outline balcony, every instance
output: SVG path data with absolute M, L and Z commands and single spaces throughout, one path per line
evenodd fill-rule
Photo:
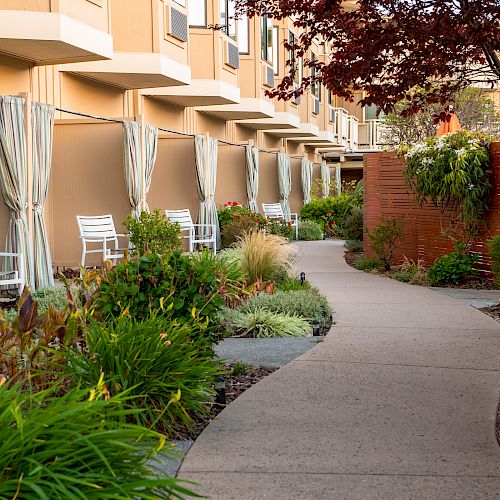
M 47 65 L 81 61 L 91 61 L 111 58 L 113 53 L 113 37 L 108 33 L 109 17 L 106 1 L 102 5 L 84 0 L 73 0 L 69 2 L 38 2 L 35 7 L 29 0 L 20 1 L 6 0 L 1 2 L 0 13 L 0 52 L 40 65 Z M 39 10 L 27 10 L 36 8 Z
M 112 8 L 112 30 L 114 42 L 113 60 L 71 64 L 63 66 L 60 70 L 69 72 L 124 89 L 167 87 L 190 84 L 191 80 L 187 45 L 188 37 L 187 15 L 184 7 L 167 0 L 154 0 L 144 3 L 143 8 L 139 9 L 135 0 L 111 0 Z
M 358 148 L 358 135 L 359 119 L 349 114 L 348 119 L 348 147 L 353 150 Z
M 298 116 L 292 113 L 286 112 L 276 112 L 273 118 L 263 118 L 244 120 L 237 121 L 236 123 L 248 128 L 255 130 L 291 129 L 300 128 L 300 120 Z
M 192 80 L 189 85 L 167 87 L 146 89 L 141 91 L 141 94 L 156 99 L 182 107 L 212 106 L 217 105 L 235 104 L 240 102 L 240 89 L 221 80 Z
M 322 147 L 337 146 L 337 139 L 334 133 L 330 131 L 320 130 L 317 136 L 313 137 L 294 137 L 289 139 L 293 142 L 300 142 L 306 145 L 313 145 L 317 147 Z
M 317 125 L 310 123 L 300 123 L 299 127 L 292 129 L 285 129 L 267 130 L 266 133 L 278 137 L 288 139 L 295 138 L 299 138 L 301 143 L 303 138 L 307 140 L 313 137 L 318 137 L 319 133 L 319 128 Z
M 347 111 L 343 108 L 335 108 L 331 107 L 329 111 L 333 114 L 334 132 L 337 137 L 337 141 L 339 145 L 343 146 L 347 146 L 349 137 L 349 116 Z
M 240 102 L 236 104 L 213 106 L 207 106 L 195 108 L 198 111 L 215 117 L 224 121 L 243 120 L 262 118 L 272 118 L 275 114 L 273 104 L 268 100 L 252 98 L 241 98 Z
M 358 145 L 359 149 L 374 151 L 380 151 L 385 146 L 391 145 L 390 139 L 388 136 L 387 129 L 380 120 L 368 120 L 365 122 L 359 124 L 359 143 Z

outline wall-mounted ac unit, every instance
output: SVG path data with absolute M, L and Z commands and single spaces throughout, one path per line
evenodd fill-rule
M 318 98 L 314 96 L 312 96 L 312 110 L 313 114 L 318 115 L 320 110 L 320 103 Z
M 175 38 L 184 42 L 188 41 L 188 19 L 186 15 L 182 12 L 170 6 L 169 11 L 169 30 L 168 34 Z
M 239 51 L 238 46 L 227 41 L 226 40 L 225 55 L 226 55 L 225 62 L 227 65 L 235 69 L 239 69 L 240 65 L 239 55 Z
M 263 82 L 265 86 L 270 87 L 274 87 L 275 82 L 274 79 L 274 71 L 273 67 L 266 64 L 264 64 L 263 67 Z

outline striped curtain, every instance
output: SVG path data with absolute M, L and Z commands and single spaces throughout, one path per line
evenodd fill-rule
M 220 248 L 220 233 L 217 210 L 215 203 L 215 195 L 217 176 L 217 163 L 218 143 L 217 139 L 209 138 L 203 135 L 195 135 L 195 158 L 198 190 L 200 203 L 197 223 L 203 225 L 215 225 L 216 230 L 217 248 Z
M 341 169 L 340 165 L 337 165 L 335 168 L 335 175 L 336 193 L 337 195 L 341 193 L 342 191 L 341 171 Z
M 0 185 L 3 199 L 10 211 L 9 229 L 6 238 L 6 252 L 19 252 L 23 254 L 27 285 L 34 286 L 33 260 L 31 252 L 26 211 L 28 206 L 27 165 L 27 159 L 24 112 L 24 99 L 10 96 L 0 96 Z M 15 262 L 4 262 L 4 270 L 11 270 L 15 268 Z
M 257 147 L 249 145 L 245 145 L 246 157 L 246 175 L 247 181 L 246 188 L 249 208 L 254 212 L 258 212 L 258 206 L 257 201 L 259 181 L 259 151 Z
M 125 178 L 129 200 L 132 209 L 132 213 L 134 217 L 138 218 L 141 212 L 142 198 L 142 185 L 143 179 L 141 165 L 141 155 L 140 124 L 136 122 L 126 121 L 123 122 L 124 138 L 124 156 Z
M 303 195 L 303 203 L 305 204 L 309 202 L 311 198 L 311 192 L 313 169 L 313 162 L 302 157 L 301 166 L 301 175 Z
M 51 255 L 46 230 L 44 214 L 44 209 L 48 190 L 51 167 L 55 108 L 50 105 L 32 102 L 32 125 L 33 159 L 32 211 L 33 235 L 34 288 L 50 287 L 54 285 Z
M 145 160 L 145 167 L 144 171 L 145 179 L 145 196 L 147 200 L 148 194 L 151 186 L 152 176 L 155 164 L 157 152 L 158 138 L 158 128 L 147 124 L 144 127 Z M 149 207 L 145 199 L 144 201 L 145 208 L 149 213 Z
M 331 183 L 330 171 L 329 167 L 326 162 L 322 162 L 321 165 L 321 177 L 322 181 L 323 195 L 324 197 L 328 197 L 330 192 L 330 181 Z
M 285 220 L 290 222 L 291 218 L 291 211 L 288 198 L 291 191 L 291 177 L 290 160 L 289 156 L 283 153 L 277 153 L 277 169 L 278 185 L 280 196 L 280 204 L 281 204 Z

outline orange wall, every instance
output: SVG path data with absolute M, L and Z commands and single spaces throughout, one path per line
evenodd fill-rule
M 242 147 L 219 144 L 218 151 L 218 164 L 217 183 L 215 197 L 216 204 L 219 208 L 229 201 L 235 201 L 246 207 L 247 205 L 246 180 L 246 166 L 245 149 Z

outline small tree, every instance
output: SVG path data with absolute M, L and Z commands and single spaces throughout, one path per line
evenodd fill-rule
M 396 248 L 403 234 L 403 225 L 402 221 L 395 219 L 382 219 L 382 221 L 368 234 L 371 247 L 383 263 L 386 270 L 390 270 L 393 260 Z

